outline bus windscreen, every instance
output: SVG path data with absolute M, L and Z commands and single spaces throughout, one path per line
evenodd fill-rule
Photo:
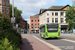
M 47 28 L 48 32 L 57 32 L 58 30 L 58 25 L 47 25 Z

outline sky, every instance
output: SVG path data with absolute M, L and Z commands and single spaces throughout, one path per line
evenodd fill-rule
M 23 19 L 27 20 L 28 23 L 30 23 L 30 16 L 32 16 L 36 14 L 39 14 L 41 8 L 42 9 L 46 9 L 52 6 L 64 6 L 68 5 L 72 6 L 72 0 L 14 0 L 14 6 L 16 7 L 20 10 L 22 10 L 22 15 Z M 12 0 L 10 0 L 10 4 L 12 4 Z

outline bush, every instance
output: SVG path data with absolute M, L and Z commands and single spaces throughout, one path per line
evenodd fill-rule
M 12 28 L 12 24 L 10 19 L 8 19 L 4 14 L 2 19 L 0 19 L 0 30 L 7 30 Z
M 21 50 L 19 49 L 14 47 L 14 45 L 11 45 L 8 39 L 6 37 L 4 40 L 3 38 L 0 42 L 0 50 Z
M 11 42 L 12 45 L 15 45 L 14 48 L 18 47 L 20 45 L 21 41 L 21 36 L 18 32 L 17 34 L 17 31 L 12 29 L 12 24 L 10 19 L 9 19 L 4 15 L 2 19 L 0 19 L 0 39 L 1 41 L 3 37 L 3 39 L 6 38 L 10 41 L 8 42 Z M 16 48 L 16 50 L 17 50 L 17 49 Z
M 8 39 L 11 43 L 11 44 L 13 44 L 17 46 L 19 46 L 21 42 L 21 38 L 22 39 L 20 34 L 15 31 L 17 30 L 10 30 L 6 31 L 2 32 L 4 31 L 0 31 L 0 39 L 7 37 Z M 13 42 L 11 42 L 11 41 L 12 41 Z

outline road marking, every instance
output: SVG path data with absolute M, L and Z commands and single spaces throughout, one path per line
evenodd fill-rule
M 75 36 L 71 36 L 61 35 L 62 36 L 66 37 L 75 38 Z
M 34 37 L 45 44 L 51 48 L 53 48 L 55 50 L 61 50 L 61 49 L 51 44 L 44 41 L 33 35 L 33 37 Z
M 75 43 L 75 41 L 66 39 L 60 39 L 62 40 L 70 42 Z

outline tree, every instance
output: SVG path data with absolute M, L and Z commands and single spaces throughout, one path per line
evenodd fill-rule
M 18 7 L 14 7 L 14 17 L 16 17 L 16 23 L 19 23 L 21 19 L 21 15 L 22 11 L 18 9 L 16 8 Z M 12 17 L 12 5 L 10 3 L 10 17 Z
M 0 19 L 0 30 L 7 30 L 12 28 L 12 24 L 10 19 L 8 19 L 6 15 L 5 16 L 4 14 L 2 19 Z
M 27 29 L 29 29 L 29 23 L 27 23 L 28 27 L 27 25 Z
M 72 7 L 68 7 L 70 8 L 66 11 L 66 17 L 65 15 L 66 19 L 66 22 L 69 23 L 68 26 L 69 29 L 72 29 L 72 27 L 75 27 L 75 23 L 73 23 L 73 20 L 75 20 L 75 10 L 73 5 Z

